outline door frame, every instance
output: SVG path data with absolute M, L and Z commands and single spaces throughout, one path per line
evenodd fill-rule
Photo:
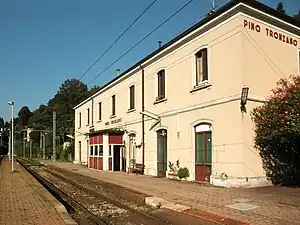
M 197 180 L 197 144 L 197 140 L 196 138 L 197 134 L 205 134 L 210 133 L 211 135 L 211 139 L 213 139 L 212 136 L 213 135 L 212 124 L 209 122 L 200 122 L 202 123 L 197 123 L 197 124 L 193 126 L 194 134 L 194 157 L 195 163 L 194 161 L 195 177 L 195 181 L 202 182 L 207 182 L 204 180 Z M 202 125 L 208 125 L 209 127 L 208 129 L 200 131 L 196 131 L 196 128 Z M 211 166 L 210 167 L 210 176 L 212 173 L 212 167 L 213 162 L 211 162 L 211 164 L 206 166 Z M 212 140 L 211 143 L 211 155 L 213 158 L 213 150 L 212 145 L 213 147 Z M 202 165 L 203 166 L 205 167 L 206 165 L 205 162 L 206 150 L 204 156 L 204 161 Z M 206 138 L 205 140 L 205 144 L 204 145 L 206 149 Z M 210 178 L 209 177 L 208 182 L 210 182 Z M 205 137 L 204 135 L 203 137 Z
M 112 170 L 110 171 L 114 171 L 114 146 L 120 146 L 120 171 L 123 171 L 122 164 L 122 147 L 125 145 L 119 144 L 109 144 L 111 147 L 111 155 L 110 157 L 108 153 L 108 159 L 111 158 L 112 164 Z M 109 169 L 109 164 L 108 166 L 108 171 Z
M 157 169 L 157 177 L 165 177 L 167 176 L 166 172 L 167 174 L 168 157 L 168 131 L 165 127 L 161 127 L 156 130 L 156 135 L 157 149 L 156 154 L 157 152 L 157 161 L 156 165 Z M 163 175 L 161 176 L 159 176 L 159 172 L 158 159 L 158 135 L 161 130 L 162 132 L 162 130 L 166 131 L 166 150 L 164 151 L 163 152 L 163 165 L 165 161 L 166 163 L 166 167 L 164 172 L 163 170 Z M 165 152 L 166 154 L 165 156 L 164 154 Z

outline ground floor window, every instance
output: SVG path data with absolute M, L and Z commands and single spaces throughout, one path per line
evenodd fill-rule
M 103 145 L 90 145 L 90 156 L 98 156 L 103 157 Z

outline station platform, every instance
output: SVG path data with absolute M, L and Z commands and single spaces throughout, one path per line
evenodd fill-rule
M 0 225 L 32 225 L 30 224 L 39 225 L 54 225 L 77 224 L 75 221 L 73 221 L 62 204 L 56 200 L 53 196 L 20 165 L 16 161 L 14 172 L 11 172 L 11 163 L 8 159 L 3 161 L 0 167 Z
M 164 178 L 157 178 L 152 176 L 129 174 L 122 172 L 111 172 L 89 169 L 84 166 L 71 163 L 42 160 L 42 163 L 64 169 L 104 181 L 125 187 L 132 190 L 144 193 L 148 196 L 152 196 L 156 201 L 160 201 L 161 207 L 173 205 L 178 206 L 176 210 L 180 210 L 222 224 L 250 224 L 265 225 L 269 224 L 276 225 L 282 225 L 286 224 L 293 225 L 300 224 L 300 188 L 268 187 L 247 189 L 245 188 L 220 188 L 205 184 L 201 184 L 193 182 L 177 181 Z M 229 221 L 223 223 L 221 221 Z

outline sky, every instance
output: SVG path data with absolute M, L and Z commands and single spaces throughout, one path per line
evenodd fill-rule
M 66 79 L 79 78 L 102 53 L 132 22 L 153 0 L 29 0 L 0 0 L 0 116 L 9 121 L 12 112 L 7 102 L 13 100 L 15 104 L 15 116 L 24 104 L 33 111 L 38 108 L 40 104 L 47 104 L 48 100 L 54 96 L 60 86 Z M 194 0 L 193 2 L 112 67 L 90 84 L 102 86 L 116 75 L 116 68 L 120 68 L 122 72 L 157 48 L 157 41 L 161 39 L 165 43 L 202 19 L 204 14 L 211 10 L 211 0 Z M 126 51 L 187 2 L 189 0 L 158 0 L 146 13 L 98 63 L 81 81 L 88 84 L 94 77 Z M 300 8 L 300 0 L 284 0 L 284 4 L 288 14 L 295 14 Z M 278 0 L 264 0 L 260 2 L 275 8 Z M 229 1 L 223 0 L 216 0 L 216 5 L 221 5 Z

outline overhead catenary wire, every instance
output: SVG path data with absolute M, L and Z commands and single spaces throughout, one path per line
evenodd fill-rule
M 88 81 L 87 85 L 91 84 L 91 83 L 105 72 L 111 67 L 125 56 L 130 52 L 136 47 L 140 44 L 151 35 L 166 23 L 181 11 L 194 1 L 195 0 L 190 0 L 165 20 L 149 33 L 145 36 L 139 41 L 135 44 L 119 57 L 97 75 L 89 82 Z
M 125 34 L 144 14 L 152 7 L 157 0 L 153 0 L 150 5 L 149 4 L 140 15 L 130 24 L 116 40 L 100 55 L 91 65 L 79 78 L 80 81 L 96 64 L 105 56 L 105 55 Z

